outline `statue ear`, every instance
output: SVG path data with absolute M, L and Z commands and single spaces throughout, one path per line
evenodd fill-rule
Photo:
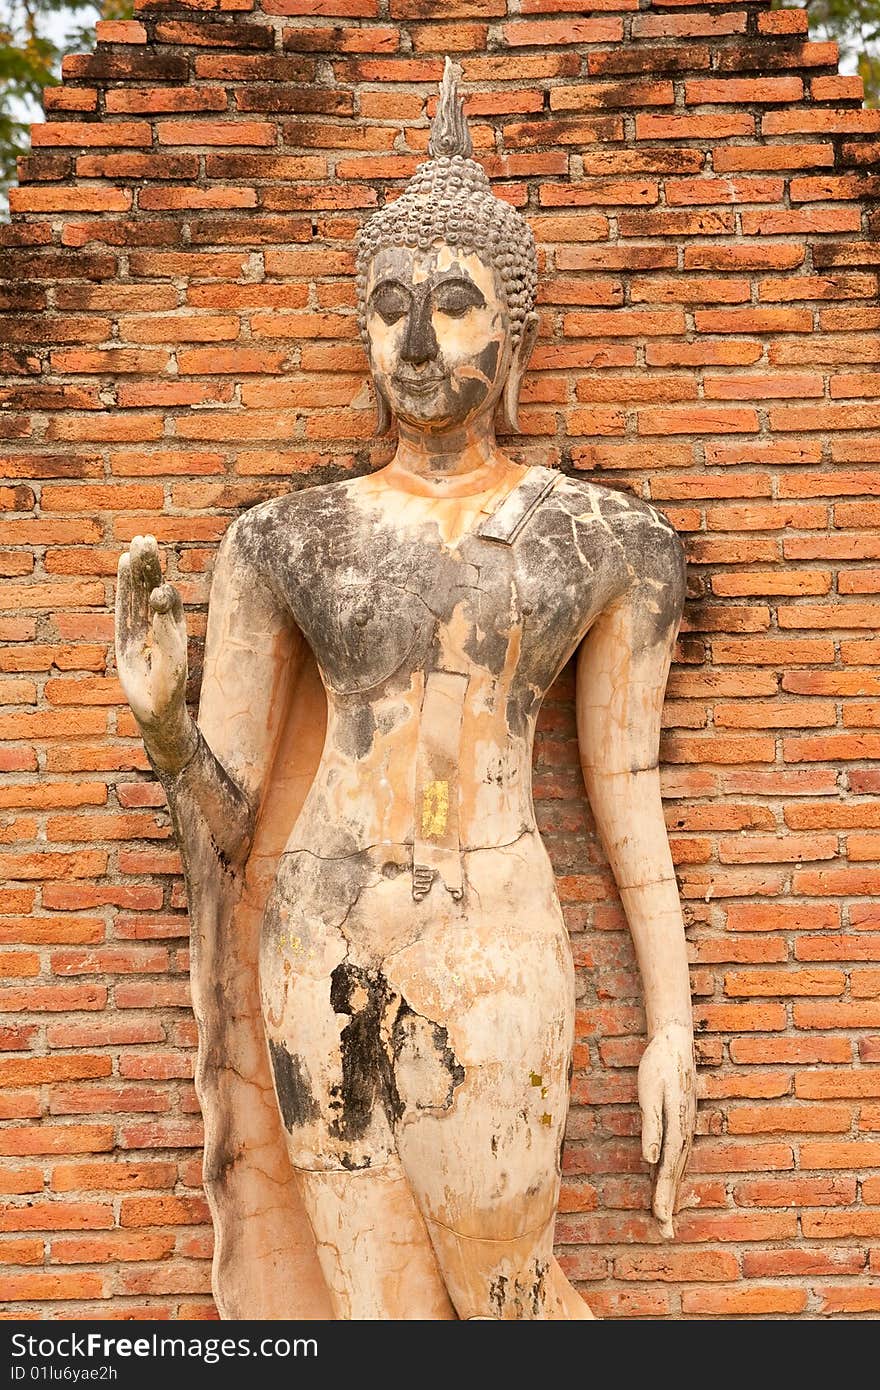
M 375 397 L 376 415 L 376 422 L 373 434 L 375 438 L 381 438 L 387 435 L 392 427 L 392 414 L 387 401 L 375 385 L 373 387 Z
M 496 422 L 499 433 L 517 433 L 519 429 L 518 418 L 519 397 L 522 383 L 537 337 L 539 317 L 534 311 L 528 314 L 524 321 L 521 336 L 514 355 L 499 405 Z

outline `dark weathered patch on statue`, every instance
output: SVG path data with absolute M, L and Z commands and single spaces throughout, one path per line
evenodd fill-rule
M 377 723 L 373 707 L 366 702 L 358 701 L 348 712 L 348 717 L 338 722 L 336 732 L 336 745 L 344 755 L 360 760 L 366 758 L 373 746 Z
M 363 1138 L 367 1133 L 375 1103 L 389 1093 L 393 1080 L 390 1073 L 390 1061 L 381 1044 L 380 1023 L 388 1001 L 388 983 L 378 971 L 368 971 L 343 962 L 331 974 L 330 1004 L 335 1013 L 351 1016 L 340 1035 L 342 1082 L 337 1098 L 341 1108 L 330 1124 L 330 1132 L 336 1138 L 348 1141 Z
M 307 850 L 294 850 L 280 855 L 275 883 L 267 900 L 263 924 L 264 947 L 271 943 L 275 949 L 284 949 L 290 945 L 289 937 L 298 938 L 299 948 L 289 959 L 295 971 L 302 971 L 316 930 L 323 939 L 327 930 L 339 931 L 363 888 L 365 868 L 362 856 L 354 855 L 337 859 L 325 859 Z
M 320 1118 L 320 1109 L 313 1095 L 307 1078 L 301 1065 L 299 1057 L 290 1053 L 283 1042 L 269 1039 L 269 1047 L 276 1091 L 284 1125 L 290 1132 Z
M 486 396 L 487 384 L 494 381 L 497 370 L 499 353 L 501 345 L 500 341 L 490 341 L 475 360 L 476 374 L 459 380 L 457 389 L 454 396 L 456 417 L 470 413 L 481 405 Z
M 507 1294 L 508 1278 L 504 1275 L 499 1275 L 490 1283 L 489 1292 L 489 1300 L 499 1319 L 503 1318 Z
M 511 1306 L 516 1321 L 527 1318 L 536 1319 L 540 1317 L 546 1303 L 549 1262 L 536 1259 L 534 1263 L 534 1277 L 528 1281 L 525 1270 L 512 1280 L 500 1273 L 489 1284 L 489 1302 L 499 1320 L 504 1318 L 506 1306 Z
M 656 606 L 658 631 L 664 631 L 678 624 L 687 586 L 685 553 L 679 538 L 671 527 L 664 537 L 662 546 L 657 546 L 657 550 L 663 549 L 663 560 L 651 567 L 653 571 L 659 570 L 659 587 L 653 587 L 651 596 Z
M 537 1318 L 542 1310 L 546 1301 L 546 1283 L 549 1266 L 547 1262 L 535 1260 L 535 1277 L 531 1291 L 531 1310 L 533 1318 Z
M 514 574 L 513 566 L 508 556 L 492 556 L 494 563 L 487 564 L 486 545 L 473 536 L 466 536 L 459 546 L 457 556 L 478 579 L 478 583 L 467 582 L 464 575 L 452 596 L 462 604 L 469 623 L 470 633 L 463 645 L 464 651 L 475 663 L 494 675 L 500 675 L 506 665 L 511 632 L 516 625 L 516 615 L 512 605 Z
M 360 1139 L 367 1133 L 375 1104 L 381 1104 L 393 1128 L 409 1107 L 405 1083 L 401 1091 L 396 1067 L 415 1060 L 431 1064 L 432 1092 L 417 1108 L 428 1109 L 449 1109 L 453 1102 L 455 1087 L 462 1083 L 466 1074 L 450 1049 L 447 1029 L 415 1013 L 391 986 L 380 970 L 369 970 L 343 962 L 332 972 L 330 1000 L 334 1012 L 351 1016 L 340 1036 L 342 1083 L 334 1095 L 332 1108 L 337 1111 L 329 1130 L 334 1137 L 347 1141 Z
M 403 281 L 411 295 L 411 307 L 408 318 L 408 323 L 401 352 L 402 360 L 417 364 L 435 359 L 438 354 L 439 346 L 432 322 L 431 284 L 417 286 L 408 281 L 407 271 L 402 271 Z M 401 261 L 409 262 L 409 258 L 401 257 Z
M 310 636 L 315 643 L 317 657 L 330 689 L 346 694 L 374 690 L 401 668 L 416 647 L 422 648 L 433 627 L 433 618 L 423 599 L 411 591 L 396 584 L 373 578 L 371 582 L 337 587 L 329 600 L 319 606 L 310 602 Z

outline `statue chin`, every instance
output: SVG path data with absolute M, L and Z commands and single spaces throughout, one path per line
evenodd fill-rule
M 463 423 L 463 418 L 457 418 L 448 375 L 410 384 L 400 382 L 386 383 L 387 397 L 395 417 L 416 429 L 430 430 Z
M 445 432 L 464 429 L 480 414 L 485 412 L 485 393 L 479 402 L 471 403 L 456 396 L 447 379 L 434 384 L 431 389 L 412 391 L 399 388 L 389 393 L 391 410 L 395 418 L 416 433 L 423 433 L 428 436 Z M 488 434 L 488 420 L 484 432 Z
M 213 573 L 198 730 L 142 727 L 148 754 L 165 790 L 185 867 L 192 927 L 192 990 L 201 1041 L 196 1083 L 205 1124 L 205 1185 L 215 1226 L 214 1293 L 223 1318 L 578 1320 L 594 1316 L 552 1255 L 575 1037 L 575 967 L 552 866 L 537 827 L 530 783 L 535 730 L 542 699 L 577 652 L 577 726 L 587 792 L 642 962 L 652 1034 L 638 1089 L 650 1125 L 645 1152 L 659 1160 L 654 1208 L 668 1234 L 692 1132 L 695 1091 L 687 958 L 656 773 L 663 695 L 684 595 L 683 553 L 671 526 L 646 503 L 543 466 L 518 467 L 496 447 L 491 417 L 504 389 L 505 419 L 515 420 L 519 383 L 536 330 L 534 238 L 519 214 L 493 196 L 476 162 L 448 61 L 428 159 L 400 198 L 365 224 L 358 261 L 358 303 L 384 424 L 393 410 L 402 426 L 395 462 L 373 474 L 302 489 L 245 511 L 227 531 Z M 149 663 L 186 687 L 186 630 L 179 596 L 161 578 L 156 542 L 137 538 L 120 569 L 119 633 L 135 708 Z

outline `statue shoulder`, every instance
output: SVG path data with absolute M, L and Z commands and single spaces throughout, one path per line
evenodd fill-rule
M 229 527 L 222 542 L 221 553 L 250 564 L 267 577 L 277 573 L 279 567 L 286 569 L 308 548 L 327 537 L 328 532 L 338 530 L 341 521 L 350 510 L 353 479 L 306 487 L 260 503 L 243 512 Z
M 553 495 L 557 505 L 569 514 L 575 523 L 605 531 L 624 559 L 629 573 L 637 579 L 650 579 L 655 582 L 667 580 L 677 587 L 682 584 L 685 560 L 681 541 L 668 519 L 651 504 L 624 491 L 598 485 L 587 479 L 566 475 L 556 486 Z

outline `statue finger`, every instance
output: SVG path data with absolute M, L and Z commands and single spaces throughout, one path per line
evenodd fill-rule
M 183 607 L 179 594 L 173 584 L 166 582 L 152 590 L 149 601 L 152 618 L 152 628 L 155 646 L 178 662 L 185 661 L 187 638 Z
M 162 584 L 162 572 L 158 544 L 154 536 L 148 534 L 143 537 L 143 558 L 145 578 L 152 589 Z
M 133 623 L 145 632 L 150 618 L 149 596 L 153 589 L 162 584 L 161 569 L 157 545 L 154 537 L 137 535 L 132 539 L 129 550 L 131 558 L 132 590 L 132 613 Z
M 653 1207 L 655 1215 L 661 1224 L 662 1235 L 666 1238 L 672 1238 L 674 1234 L 672 1223 L 678 1186 L 684 1166 L 684 1137 L 676 1113 L 668 1107 L 664 1107 L 664 1134 L 662 1154 L 656 1180 Z
M 149 600 L 150 608 L 154 615 L 170 615 L 175 623 L 181 623 L 184 617 L 182 601 L 178 592 L 173 584 L 167 581 L 152 590 Z
M 145 586 L 143 574 L 143 561 L 144 537 L 135 534 L 129 545 L 130 586 L 129 590 L 130 610 L 130 623 L 133 634 L 145 634 L 148 621 L 148 597 L 149 591 Z
M 662 1111 L 663 1087 L 649 1048 L 642 1060 L 638 1073 L 637 1087 L 638 1099 L 642 1115 L 642 1154 L 645 1162 L 654 1165 L 659 1160 L 663 1138 L 663 1120 Z
M 657 1163 L 661 1151 L 663 1135 L 662 1114 L 660 1105 L 651 1097 L 646 1097 L 642 1102 L 642 1153 L 644 1161 L 652 1165 Z
M 672 1192 L 671 1174 L 661 1174 L 657 1179 L 652 1206 L 654 1214 L 660 1225 L 662 1238 L 667 1239 L 674 1239 L 674 1228 L 672 1219 L 674 1198 Z
M 182 602 L 173 584 L 165 583 L 154 589 L 150 597 L 150 607 L 152 612 L 153 662 L 160 661 L 168 677 L 175 681 L 182 676 L 185 680 L 187 665 L 187 637 Z
M 697 1107 L 695 1084 L 689 1084 L 680 1099 L 678 1109 L 678 1120 L 680 1135 L 680 1154 L 677 1167 L 675 1182 L 676 1192 L 680 1185 L 690 1157 L 696 1125 Z
M 125 551 L 120 555 L 117 570 L 116 609 L 116 639 L 117 661 L 130 645 L 134 636 L 132 613 L 132 586 L 131 561 L 129 552 Z

